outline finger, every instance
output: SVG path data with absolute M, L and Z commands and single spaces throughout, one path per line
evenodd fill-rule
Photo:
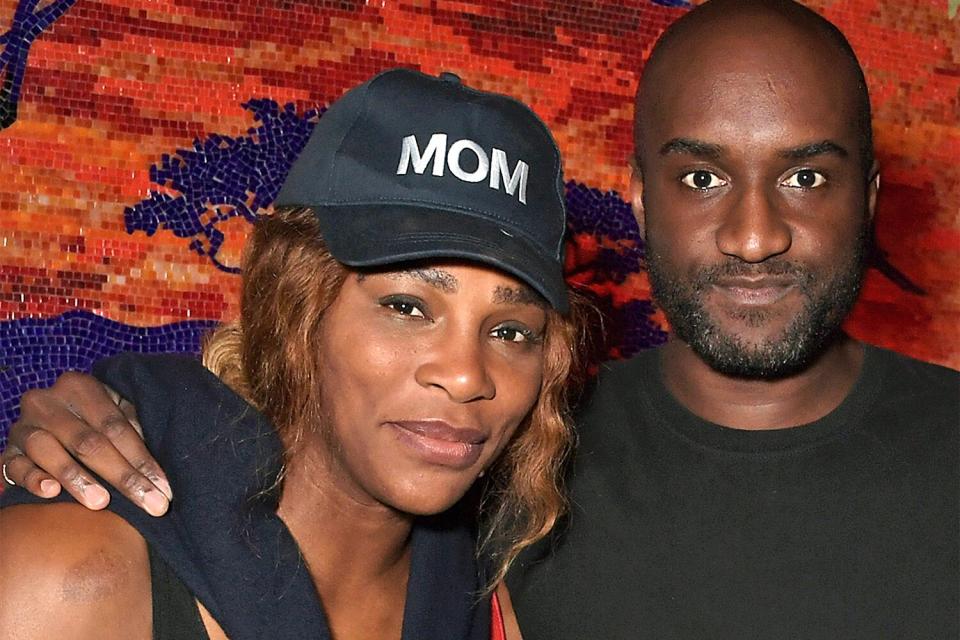
M 7 474 L 16 484 L 41 497 L 51 497 L 59 493 L 59 488 L 64 488 L 79 502 L 90 509 L 96 510 L 103 509 L 109 502 L 109 493 L 93 479 L 63 448 L 49 433 L 36 428 L 22 427 L 26 434 L 22 450 L 18 444 L 12 453 L 6 451 L 4 456 Z M 49 473 L 31 461 L 38 458 L 42 459 Z M 57 489 L 50 494 L 51 482 L 56 484 Z
M 4 480 L 12 484 L 23 488 L 41 498 L 53 498 L 61 492 L 61 486 L 57 481 L 37 467 L 13 445 L 8 445 L 0 458 L 0 464 L 2 464 Z
M 129 466 L 141 475 L 163 494 L 168 502 L 172 497 L 172 490 L 164 472 L 157 462 L 149 452 L 143 440 L 142 430 L 132 404 L 120 398 L 116 392 L 103 384 L 102 389 L 105 397 L 110 398 L 114 404 L 110 407 L 91 404 L 76 408 L 70 407 L 78 414 L 83 411 L 82 418 L 87 422 L 94 421 L 92 425 L 95 431 L 104 435 Z M 79 444 L 75 447 L 77 456 L 105 479 L 120 471 L 119 467 L 109 466 L 105 456 L 100 467 L 94 459 L 99 444 L 95 436 L 84 434 L 88 439 L 86 451 Z M 138 492 L 142 489 L 140 479 L 133 476 L 126 480 L 132 488 Z M 124 468 L 123 473 L 128 474 L 130 469 Z M 123 491 L 129 497 L 133 498 L 127 491 Z M 147 494 L 146 498 L 157 499 Z M 161 506 L 158 502 L 154 507 L 158 508 Z M 147 493 L 153 489 L 147 488 Z M 163 505 L 164 512 L 167 505 Z
M 140 424 L 134 405 L 125 399 L 121 398 L 117 401 L 118 406 L 125 417 L 138 433 L 142 440 L 144 437 L 142 427 Z M 104 387 L 111 391 L 113 390 L 108 387 Z
M 165 473 L 149 452 L 143 440 L 143 431 L 136 414 L 135 407 L 125 399 L 120 399 L 119 408 L 127 422 L 134 431 L 132 435 L 128 429 L 115 439 L 111 438 L 118 450 L 129 460 L 131 464 L 152 482 L 169 500 L 173 499 L 172 490 Z

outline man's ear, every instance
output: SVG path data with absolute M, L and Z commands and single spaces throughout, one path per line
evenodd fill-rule
M 867 212 L 867 222 L 872 223 L 874 218 L 876 207 L 878 193 L 880 185 L 880 179 L 879 166 L 876 160 L 874 160 L 871 167 L 869 174 L 866 197 Z
M 631 173 L 630 184 L 628 194 L 633 213 L 638 223 L 641 238 L 645 239 L 645 211 L 643 203 L 643 190 L 644 186 L 642 172 L 634 158 L 630 163 Z

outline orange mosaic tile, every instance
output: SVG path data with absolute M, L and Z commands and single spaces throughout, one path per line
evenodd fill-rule
M 383 68 L 400 65 L 432 73 L 453 69 L 470 85 L 515 96 L 531 105 L 554 131 L 564 156 L 575 235 L 570 265 L 622 320 L 608 354 L 623 357 L 660 339 L 623 200 L 631 145 L 632 105 L 638 74 L 659 32 L 690 7 L 685 1 L 409 1 L 227 2 L 219 0 L 0 0 L 0 72 L 10 88 L 0 103 L 0 344 L 0 433 L 15 413 L 15 399 L 26 386 L 48 383 L 59 369 L 87 367 L 93 357 L 133 345 L 142 350 L 192 350 L 202 329 L 235 314 L 238 254 L 256 206 L 267 204 L 285 169 L 283 154 L 295 151 L 309 129 L 313 111 Z M 836 23 L 847 35 L 865 66 L 874 108 L 877 154 L 884 168 L 876 234 L 882 252 L 847 327 L 858 337 L 926 359 L 960 368 L 960 35 L 956 2 L 913 0 L 811 0 L 808 4 Z M 237 188 L 207 192 L 214 177 Z M 598 259 L 609 272 L 598 278 Z

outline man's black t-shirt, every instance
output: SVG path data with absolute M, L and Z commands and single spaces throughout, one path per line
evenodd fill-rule
M 657 351 L 606 368 L 578 422 L 579 442 L 569 482 L 572 506 L 569 521 L 548 541 L 524 555 L 508 581 L 525 640 L 668 638 L 804 638 L 960 638 L 960 525 L 958 452 L 960 448 L 960 374 L 868 346 L 862 373 L 851 393 L 837 409 L 817 422 L 792 429 L 749 431 L 724 428 L 694 416 L 672 397 L 661 380 Z

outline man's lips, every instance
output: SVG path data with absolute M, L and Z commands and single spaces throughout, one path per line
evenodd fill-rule
M 474 465 L 482 452 L 483 444 L 487 439 L 486 433 L 471 427 L 452 425 L 442 420 L 406 420 L 386 423 L 394 429 L 398 440 L 423 460 L 429 463 L 464 469 Z
M 745 277 L 723 278 L 718 279 L 712 283 L 713 288 L 735 303 L 745 305 L 759 306 L 772 304 L 781 300 L 798 287 L 795 279 L 776 276 L 765 276 L 763 277 Z

